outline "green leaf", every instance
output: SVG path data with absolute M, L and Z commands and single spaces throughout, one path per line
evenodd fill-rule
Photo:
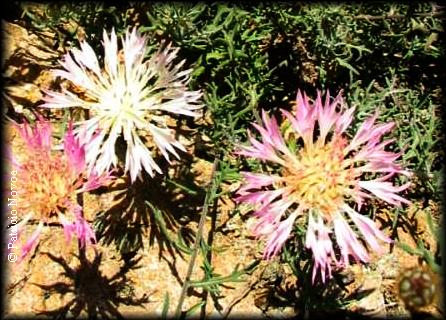
M 336 57 L 336 60 L 339 64 L 340 65 L 348 69 L 352 72 L 357 75 L 359 75 L 359 72 L 350 64 L 346 61 L 338 57 Z
M 197 195 L 198 193 L 198 191 L 196 190 L 194 190 L 186 186 L 168 178 L 166 178 L 166 182 L 167 182 L 181 189 L 187 193 L 191 195 Z
M 220 60 L 224 58 L 225 56 L 225 54 L 221 52 L 213 51 L 214 52 L 207 53 L 206 56 L 206 61 L 209 62 L 209 60 L 213 59 Z
M 161 317 L 163 319 L 167 319 L 167 317 L 170 301 L 169 293 L 167 291 L 164 296 L 163 304 L 162 308 Z
M 206 68 L 204 66 L 200 66 L 194 70 L 191 75 L 192 78 L 197 78 L 206 71 Z
M 408 253 L 420 256 L 423 256 L 423 252 L 418 249 L 413 248 L 407 244 L 402 242 L 398 242 L 397 245 L 403 250 Z
M 192 306 L 186 313 L 186 317 L 191 315 L 198 309 L 205 305 L 206 301 L 202 301 Z
M 170 235 L 167 229 L 166 224 L 161 211 L 148 201 L 146 199 L 145 203 L 149 206 L 153 213 L 155 219 L 157 223 L 157 225 L 164 236 L 165 236 L 169 243 L 173 245 L 174 247 L 187 254 L 191 254 L 192 251 L 193 250 L 181 243 L 176 242 Z
M 430 231 L 438 240 L 439 238 L 438 233 L 439 229 L 434 226 L 432 216 L 430 211 L 427 211 L 426 217 L 427 219 L 427 223 Z

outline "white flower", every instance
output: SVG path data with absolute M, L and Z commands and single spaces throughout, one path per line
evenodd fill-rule
M 172 48 L 170 44 L 163 46 L 148 59 L 147 38 L 139 35 L 134 28 L 132 32 L 126 31 L 125 36 L 121 38 L 122 50 L 118 51 L 117 37 L 113 29 L 109 38 L 105 30 L 103 35 L 104 57 L 104 69 L 100 67 L 96 54 L 88 43 L 82 41 L 80 49 L 72 49 L 61 62 L 63 69 L 54 70 L 55 74 L 72 82 L 83 94 L 78 95 L 64 88 L 61 92 L 46 90 L 45 103 L 41 106 L 51 108 L 62 108 L 79 107 L 89 110 L 90 119 L 76 123 L 76 135 L 86 143 L 86 160 L 90 168 L 100 174 L 117 165 L 117 157 L 115 147 L 117 139 L 122 135 L 127 145 L 125 164 L 125 172 L 130 171 L 131 180 L 135 181 L 143 169 L 152 176 L 161 170 L 154 160 L 152 152 L 147 148 L 147 142 L 154 142 L 165 158 L 170 162 L 169 153 L 179 158 L 175 148 L 185 151 L 184 147 L 174 139 L 172 130 L 166 128 L 165 119 L 161 115 L 164 111 L 194 117 L 198 116 L 197 110 L 203 106 L 198 102 L 203 94 L 199 91 L 189 91 L 187 87 L 192 69 L 180 71 L 185 61 L 172 65 L 179 49 Z

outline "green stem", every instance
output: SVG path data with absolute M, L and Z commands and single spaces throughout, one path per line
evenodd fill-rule
M 188 289 L 190 285 L 190 279 L 195 263 L 203 232 L 204 225 L 209 208 L 210 196 L 214 187 L 214 182 L 218 163 L 219 159 L 217 157 L 214 161 L 212 171 L 211 182 L 209 185 L 204 202 L 198 227 L 197 233 L 191 258 L 183 285 L 181 293 L 175 314 L 175 319 L 180 318 L 182 310 L 182 306 Z
M 86 256 L 85 245 L 83 248 L 81 245 L 81 241 L 82 240 L 78 239 L 78 242 L 79 258 L 82 264 L 83 263 L 86 261 Z M 84 215 L 83 211 L 84 203 L 83 198 L 83 194 L 81 193 L 79 194 L 77 194 L 77 200 L 78 204 L 82 207 L 81 213 L 82 217 Z

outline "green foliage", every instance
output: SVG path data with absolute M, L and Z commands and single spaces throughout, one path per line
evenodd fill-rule
M 423 66 L 416 64 L 421 63 L 426 67 L 433 63 L 438 63 L 438 58 L 444 54 L 444 48 L 438 36 L 443 30 L 439 19 L 434 16 L 439 14 L 435 5 L 424 3 L 420 4 L 404 5 L 384 4 L 379 6 L 367 3 L 354 5 L 339 5 L 327 4 L 315 5 L 311 4 L 284 9 L 282 4 L 270 9 L 275 13 L 277 24 L 283 27 L 285 35 L 305 60 L 313 63 L 318 71 L 319 87 L 333 87 L 333 83 L 343 86 L 347 84 L 346 79 L 353 80 L 363 79 L 367 82 L 374 80 L 382 81 L 390 76 L 391 69 L 395 69 L 406 78 L 413 75 L 410 73 L 422 71 Z
M 269 35 L 269 30 L 265 28 L 258 28 L 255 18 L 255 14 L 246 11 L 234 5 L 218 4 L 206 5 L 202 3 L 193 5 L 169 3 L 165 4 L 155 4 L 148 9 L 149 24 L 139 30 L 169 40 L 182 49 L 181 53 L 194 69 L 191 85 L 204 90 L 204 101 L 212 116 L 213 127 L 204 128 L 214 141 L 219 141 L 219 148 L 225 150 L 232 145 L 235 136 L 244 135 L 248 120 L 252 120 L 252 110 L 257 108 L 259 100 L 271 94 L 277 88 L 271 85 L 272 72 L 269 68 L 267 55 L 263 53 L 260 45 Z
M 167 319 L 168 313 L 170 302 L 170 298 L 168 293 L 166 292 L 164 296 L 163 306 L 162 309 L 161 315 L 161 319 Z
M 441 251 L 439 247 L 438 251 L 438 255 L 432 253 L 426 246 L 424 242 L 420 239 L 418 239 L 416 248 L 411 247 L 411 246 L 404 242 L 400 241 L 397 244 L 400 248 L 411 255 L 418 256 L 427 263 L 431 270 L 437 273 L 441 273 Z M 429 231 L 435 238 L 437 242 L 440 247 L 443 245 L 442 240 L 442 235 L 443 231 L 438 227 L 434 226 L 432 215 L 429 209 L 426 213 L 426 219 Z
M 364 88 L 361 81 L 354 82 L 347 90 L 346 94 L 347 102 L 357 108 L 356 121 L 351 128 L 356 130 L 361 122 L 367 117 L 379 111 L 378 122 L 395 122 L 395 129 L 392 133 L 392 137 L 396 138 L 397 151 L 403 151 L 401 161 L 404 167 L 414 172 L 416 179 L 412 179 L 415 184 L 411 198 L 431 197 L 439 200 L 441 192 L 440 175 L 444 156 L 441 146 L 444 141 L 442 134 L 443 130 L 438 107 L 433 96 L 415 90 L 398 86 L 398 78 L 394 70 L 390 70 L 392 77 L 386 79 L 385 86 L 381 87 L 376 81 L 372 81 L 368 86 Z M 351 130 L 351 135 L 356 131 Z
M 425 248 L 425 246 L 421 240 L 417 242 L 417 247 L 413 248 L 407 244 L 402 242 L 401 242 L 397 245 L 406 252 L 412 255 L 418 256 L 425 260 L 426 262 L 430 267 L 433 271 L 438 273 L 441 272 L 441 267 L 435 262 L 435 258 L 431 252 Z

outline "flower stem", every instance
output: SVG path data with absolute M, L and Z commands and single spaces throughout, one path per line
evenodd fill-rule
M 83 246 L 81 245 L 81 241 L 82 240 L 78 239 L 78 240 L 79 260 L 82 262 L 86 261 L 86 257 L 85 246 Z M 83 198 L 83 193 L 81 193 L 76 196 L 78 204 L 80 205 L 82 209 L 81 212 L 82 218 L 84 214 L 83 211 L 83 207 L 84 203 Z
M 185 297 L 190 284 L 190 278 L 194 268 L 195 262 L 202 237 L 204 225 L 209 207 L 210 200 L 212 192 L 214 188 L 214 182 L 218 164 L 219 160 L 217 156 L 214 161 L 212 170 L 211 181 L 209 185 L 207 190 L 201 215 L 196 236 L 193 250 L 190 262 L 189 263 L 188 268 L 185 279 L 183 284 L 181 293 L 174 317 L 176 319 L 180 318 Z

